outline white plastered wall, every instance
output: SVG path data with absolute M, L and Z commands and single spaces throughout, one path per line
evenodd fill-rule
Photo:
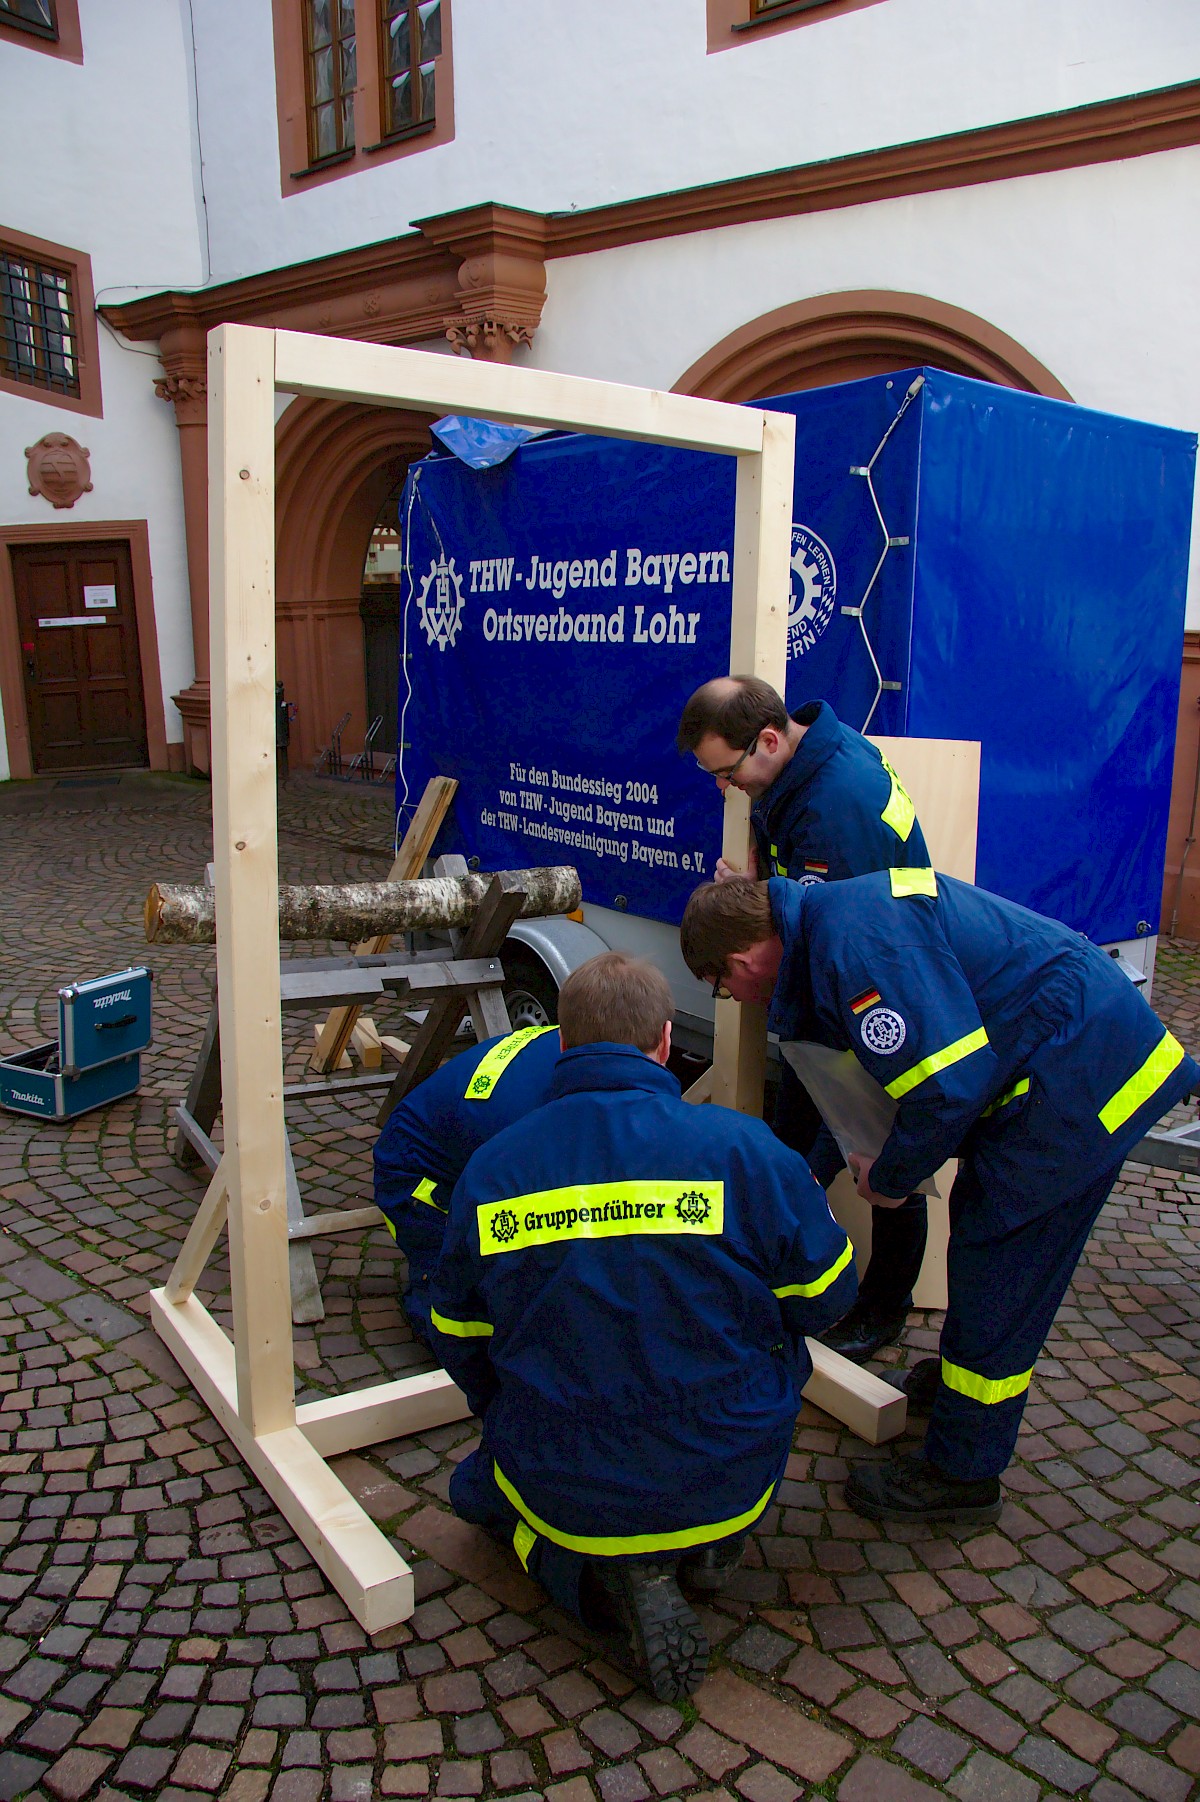
M 548 301 L 531 355 L 541 366 L 669 388 L 691 364 L 731 332 L 772 309 L 815 296 L 864 289 L 916 293 L 965 309 L 1010 335 L 1044 364 L 1080 404 L 1189 430 L 1200 428 L 1200 366 L 1193 354 L 1195 296 L 1200 290 L 1200 238 L 1181 224 L 1200 210 L 1200 148 L 675 238 L 548 264 Z M 1200 624 L 1200 528 L 1194 539 L 1188 625 Z
M 197 284 L 205 275 L 194 146 L 190 32 L 187 9 L 164 0 L 125 0 L 119 5 L 80 0 L 84 63 L 77 65 L 6 40 L 0 42 L 0 165 L 10 174 L 0 206 L 0 226 L 89 254 L 97 297 Z M 163 371 L 148 347 L 124 348 L 101 325 L 99 344 L 103 415 L 99 418 L 20 395 L 0 396 L 0 521 L 9 526 L 145 519 L 148 525 L 167 740 L 181 739 L 181 722 L 169 698 L 193 676 L 178 437 L 172 407 L 156 399 L 152 383 Z M 45 498 L 27 493 L 25 449 L 49 431 L 64 431 L 90 450 L 93 489 L 68 510 L 56 511 Z M 9 775 L 6 740 L 0 719 L 0 779 Z

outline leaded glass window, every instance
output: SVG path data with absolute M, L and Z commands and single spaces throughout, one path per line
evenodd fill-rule
M 355 141 L 353 101 L 357 78 L 357 65 L 354 0 L 304 0 L 306 22 L 308 135 L 310 163 L 315 164 L 353 148 Z
M 436 60 L 442 49 L 441 0 L 382 0 L 383 64 L 383 136 L 387 138 L 431 125 L 436 117 Z
M 0 249 L 0 366 L 7 377 L 75 397 L 80 394 L 78 348 L 69 273 Z

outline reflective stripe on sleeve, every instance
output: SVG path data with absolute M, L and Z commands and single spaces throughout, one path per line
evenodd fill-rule
M 519 1520 L 513 1534 L 513 1546 L 523 1568 L 528 1572 L 528 1558 L 537 1538 L 536 1534 L 524 1520 Z
M 985 1118 L 993 1115 L 1019 1097 L 1027 1093 L 1030 1087 L 1030 1081 L 1028 1076 L 1020 1079 L 1009 1089 L 984 1108 L 980 1117 Z
M 897 1102 L 929 1077 L 954 1064 L 988 1044 L 988 1035 L 985 1028 L 980 1028 L 925 1058 L 886 1086 L 886 1093 Z
M 1185 1054 L 1181 1045 L 1169 1031 L 1163 1038 L 1140 1067 L 1111 1098 L 1100 1112 L 1099 1119 L 1109 1134 L 1115 1133 L 1150 1098 L 1180 1063 Z
M 889 799 L 880 817 L 883 823 L 889 825 L 903 843 L 909 837 L 916 818 L 914 805 L 886 757 L 882 761 L 891 783 Z
M 448 1210 L 441 1208 L 433 1199 L 436 1185 L 431 1179 L 425 1178 L 419 1181 L 413 1190 L 413 1199 L 435 1208 L 438 1211 L 445 1212 Z
M 893 898 L 901 898 L 915 896 L 937 897 L 936 875 L 932 868 L 923 867 L 903 868 L 892 867 L 888 871 Z
M 492 1324 L 485 1321 L 457 1320 L 441 1315 L 436 1309 L 431 1308 L 430 1321 L 443 1335 L 461 1338 L 488 1337 L 493 1335 L 494 1330 Z
M 941 1360 L 941 1375 L 943 1383 L 950 1389 L 984 1405 L 994 1405 L 1023 1394 L 1028 1388 L 1032 1374 L 1032 1368 L 1012 1377 L 997 1379 L 986 1378 L 950 1362 L 943 1356 Z
M 498 1080 L 510 1063 L 528 1044 L 545 1033 L 559 1030 L 555 1024 L 542 1027 L 526 1027 L 510 1034 L 491 1047 L 475 1068 L 464 1092 L 464 1099 L 471 1101 L 486 1101 L 490 1096 Z
M 792 1284 L 773 1289 L 773 1293 L 779 1298 L 798 1297 L 812 1298 L 826 1292 L 853 1260 L 854 1253 L 853 1247 L 848 1241 L 841 1254 L 828 1269 L 810 1283 Z
M 599 1536 L 568 1534 L 551 1526 L 534 1513 L 494 1460 L 493 1469 L 497 1485 L 536 1533 L 567 1549 L 591 1556 L 627 1556 L 679 1550 L 712 1542 L 745 1530 L 759 1518 L 769 1504 L 775 1488 L 773 1482 L 758 1500 L 742 1514 L 725 1520 L 673 1532 L 649 1533 L 625 1536 Z

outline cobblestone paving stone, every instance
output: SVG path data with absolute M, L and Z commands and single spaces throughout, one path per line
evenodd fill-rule
M 147 1325 L 147 1289 L 164 1281 L 203 1187 L 172 1161 L 170 1110 L 185 1088 L 208 1006 L 211 952 L 143 945 L 140 906 L 153 879 L 198 880 L 211 853 L 207 789 L 183 779 L 125 777 L 110 787 L 9 786 L 0 790 L 0 1045 L 23 1048 L 55 1033 L 57 986 L 145 959 L 155 970 L 155 1039 L 137 1096 L 59 1127 L 0 1115 L 0 1799 L 223 1798 L 236 1802 L 334 1802 L 424 1795 L 615 1802 L 678 1797 L 774 1802 L 820 1796 L 847 1802 L 1033 1802 L 1083 1794 L 1099 1802 L 1188 1802 L 1200 1773 L 1200 1300 L 1200 1181 L 1130 1164 L 1095 1230 L 1037 1371 L 1000 1522 L 981 1532 L 876 1527 L 844 1506 L 847 1462 L 876 1454 L 806 1405 L 784 1483 L 728 1593 L 703 1613 L 715 1649 L 709 1679 L 683 1710 L 657 1704 L 608 1663 L 512 1561 L 448 1511 L 447 1476 L 475 1440 L 466 1422 L 337 1461 L 344 1478 L 413 1562 L 419 1607 L 408 1623 L 368 1639 L 245 1469 Z M 297 1331 L 297 1387 L 309 1396 L 357 1387 L 422 1364 L 395 1302 L 399 1259 L 379 1232 L 314 1243 L 327 1319 Z M 296 777 L 281 793 L 281 871 L 284 879 L 378 878 L 391 846 L 387 796 Z M 289 1108 L 305 1200 L 334 1206 L 370 1197 L 371 1104 L 336 1096 Z M 1190 1049 L 1200 1047 L 1200 946 L 1161 949 L 1155 1003 Z M 912 1314 L 905 1340 L 881 1364 L 908 1363 L 936 1348 L 939 1316 Z M 312 1019 L 287 1019 L 287 1076 L 302 1075 Z M 199 1290 L 218 1317 L 228 1317 L 227 1268 L 215 1260 Z

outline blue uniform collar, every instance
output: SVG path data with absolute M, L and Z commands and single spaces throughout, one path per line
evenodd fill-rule
M 809 977 L 804 913 L 807 899 L 815 890 L 787 879 L 775 878 L 768 881 L 768 892 L 774 924 L 785 948 L 768 1014 L 768 1028 L 787 1040 L 801 1037 L 803 1022 L 811 1015 L 811 985 Z
M 837 749 L 841 725 L 833 709 L 826 701 L 807 703 L 790 716 L 807 728 L 795 752 L 774 782 L 755 803 L 754 814 L 764 817 L 797 788 L 805 786 Z
M 570 1049 L 563 1053 L 555 1068 L 551 1084 L 551 1098 L 574 1093 L 625 1090 L 643 1090 L 679 1099 L 681 1091 L 679 1081 L 672 1073 L 654 1062 L 634 1047 L 610 1042 L 599 1042 Z

